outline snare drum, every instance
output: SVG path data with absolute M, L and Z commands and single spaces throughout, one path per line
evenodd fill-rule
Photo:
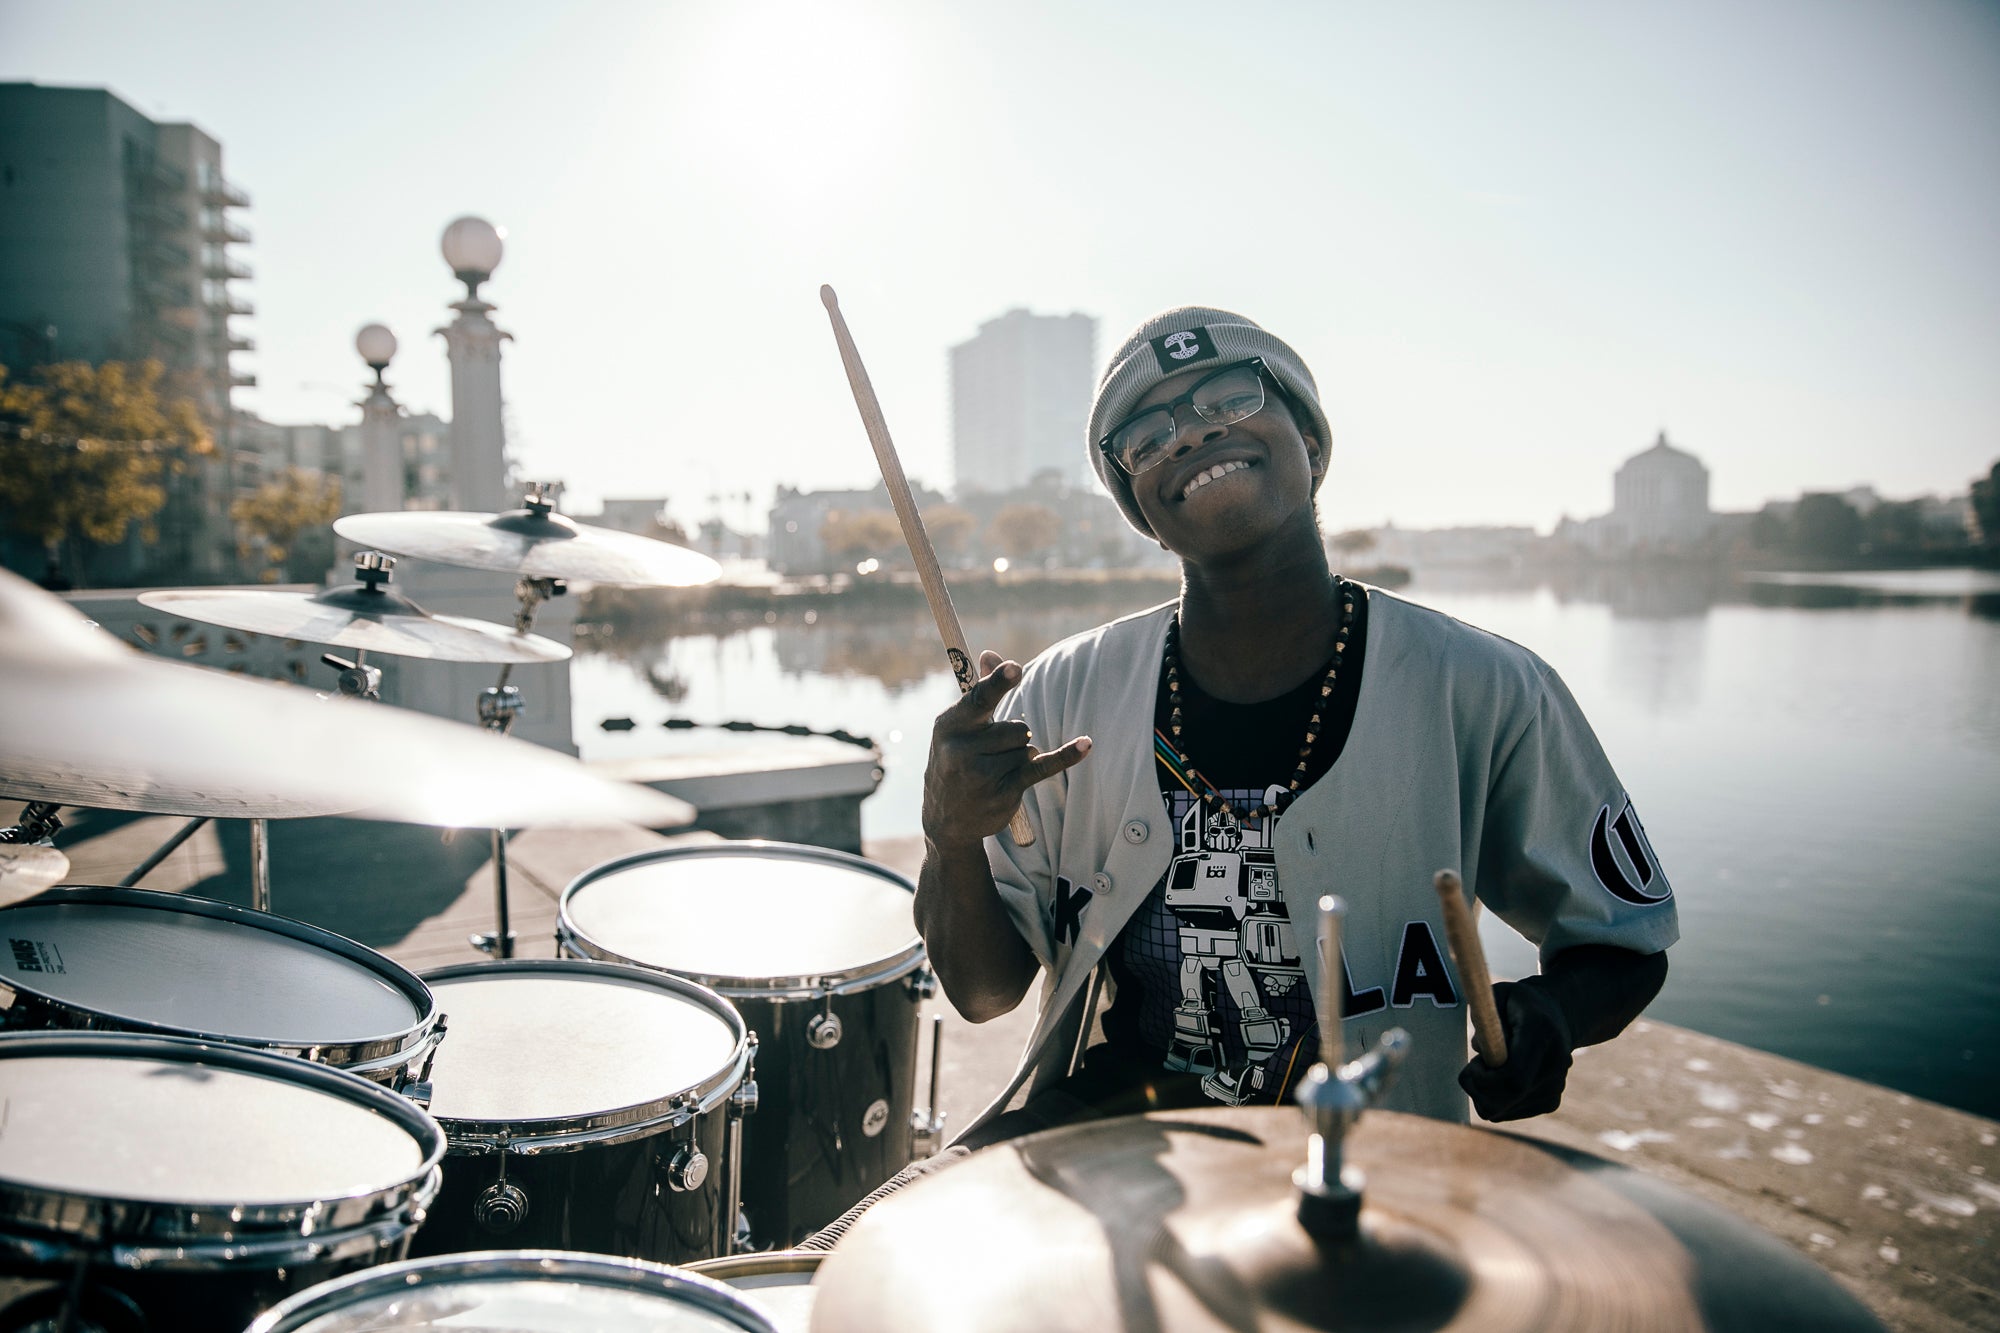
M 542 1251 L 501 1251 L 408 1261 L 335 1280 L 301 1294 L 268 1311 L 247 1333 L 387 1333 L 391 1330 L 449 1328 L 506 1330 L 510 1333 L 635 1333 L 669 1329 L 682 1333 L 781 1333 L 744 1300 L 717 1282 L 658 1265 L 583 1254 Z
M 72 1276 L 83 1270 L 82 1316 L 120 1327 L 97 1312 L 135 1308 L 152 1329 L 237 1329 L 280 1298 L 342 1273 L 405 1256 L 409 1237 L 438 1188 L 445 1135 L 419 1107 L 365 1079 L 297 1059 L 182 1038 L 110 1033 L 25 1033 L 0 1036 L 0 1102 L 7 1118 L 0 1139 L 0 1270 L 37 1287 L 0 1314 L 0 1325 L 16 1327 L 39 1314 L 59 1328 Z
M 755 1247 L 788 1247 L 837 1217 L 910 1161 L 920 1005 L 932 988 L 913 914 L 914 885 L 893 872 L 856 856 L 815 847 L 750 841 L 665 849 L 616 860 L 583 873 L 561 896 L 558 945 L 569 954 L 627 963 L 693 978 L 734 1002 L 761 1041 L 759 1063 L 764 1109 L 744 1127 L 743 1206 Z
M 427 1255 L 509 1246 L 573 1250 L 675 1263 L 723 1254 L 732 1235 L 741 1116 L 754 1107 L 753 1043 L 736 1011 L 715 993 L 679 978 L 594 961 L 517 959 L 446 967 L 425 974 L 449 1020 L 450 1034 L 434 1061 L 431 1108 L 450 1140 L 442 1190 L 412 1253 Z
M 391 960 L 353 941 L 303 922 L 195 896 L 120 888 L 66 886 L 0 909 L 0 1004 L 0 1030 L 106 1030 L 197 1037 L 336 1066 L 399 1090 L 419 1079 L 442 1034 L 432 995 L 420 979 Z
M 816 1290 L 814 1283 L 825 1252 L 798 1250 L 725 1256 L 688 1265 L 687 1270 L 723 1283 L 743 1293 L 775 1326 L 779 1333 L 809 1333 Z

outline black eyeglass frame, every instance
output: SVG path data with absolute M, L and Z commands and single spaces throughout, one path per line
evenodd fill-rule
M 1166 410 L 1177 430 L 1179 409 L 1184 405 L 1194 408 L 1198 417 L 1212 424 L 1230 424 L 1247 419 L 1266 408 L 1273 388 L 1283 397 L 1285 391 L 1269 371 L 1261 357 L 1251 357 L 1219 367 L 1195 382 L 1186 393 L 1166 403 L 1153 405 L 1126 417 L 1108 431 L 1098 442 L 1099 450 L 1128 477 L 1140 476 L 1166 460 L 1165 450 L 1151 465 L 1135 471 L 1126 465 L 1112 443 L 1115 436 L 1136 421 L 1157 411 Z M 1220 377 L 1248 366 L 1256 372 L 1261 390 L 1258 407 L 1228 422 L 1216 423 L 1194 401 L 1195 395 L 1206 385 Z

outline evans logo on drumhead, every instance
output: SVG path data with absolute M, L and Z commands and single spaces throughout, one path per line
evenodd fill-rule
M 877 1099 L 867 1107 L 862 1118 L 861 1127 L 865 1136 L 872 1138 L 880 1135 L 889 1122 L 889 1103 L 883 1099 Z
M 16 970 L 61 974 L 66 972 L 59 951 L 51 944 L 28 940 L 10 938 L 9 942 Z

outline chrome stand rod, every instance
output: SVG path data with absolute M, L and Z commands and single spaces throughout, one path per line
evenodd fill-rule
M 119 887 L 133 887 L 177 850 L 196 832 L 210 820 L 210 816 L 198 816 L 189 820 L 134 869 L 120 881 Z
M 271 912 L 271 896 L 268 821 L 262 817 L 250 820 L 250 863 L 252 887 L 252 907 L 262 912 Z

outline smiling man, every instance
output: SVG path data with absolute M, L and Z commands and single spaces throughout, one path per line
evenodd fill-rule
M 1344 1029 L 1351 1050 L 1395 1026 L 1410 1031 L 1414 1048 L 1385 1106 L 1448 1119 L 1515 1119 L 1557 1107 L 1575 1048 L 1616 1036 L 1660 989 L 1677 927 L 1671 892 L 1624 790 L 1573 699 L 1548 665 L 1519 646 L 1334 573 L 1319 532 L 1315 497 L 1329 476 L 1331 432 L 1311 374 L 1291 347 L 1239 314 L 1191 306 L 1158 314 L 1124 340 L 1098 386 L 1087 443 L 1095 467 L 1130 522 L 1181 559 L 1183 584 L 1177 601 L 1070 638 L 1023 667 L 983 653 L 980 682 L 937 721 L 923 796 L 926 857 L 915 910 L 934 966 L 954 1005 L 975 1022 L 1012 1010 L 1040 977 L 1039 1015 L 1015 1081 L 960 1141 L 969 1147 L 1079 1119 L 1174 1106 L 1283 1103 L 1317 1056 L 1310 907 L 1326 892 L 1346 899 Z M 1467 1059 L 1466 1006 L 1430 883 L 1435 869 L 1457 868 L 1468 891 L 1540 947 L 1539 975 L 1494 986 L 1511 1053 L 1497 1070 Z M 1037 835 L 1025 848 L 1001 832 L 1019 802 Z

